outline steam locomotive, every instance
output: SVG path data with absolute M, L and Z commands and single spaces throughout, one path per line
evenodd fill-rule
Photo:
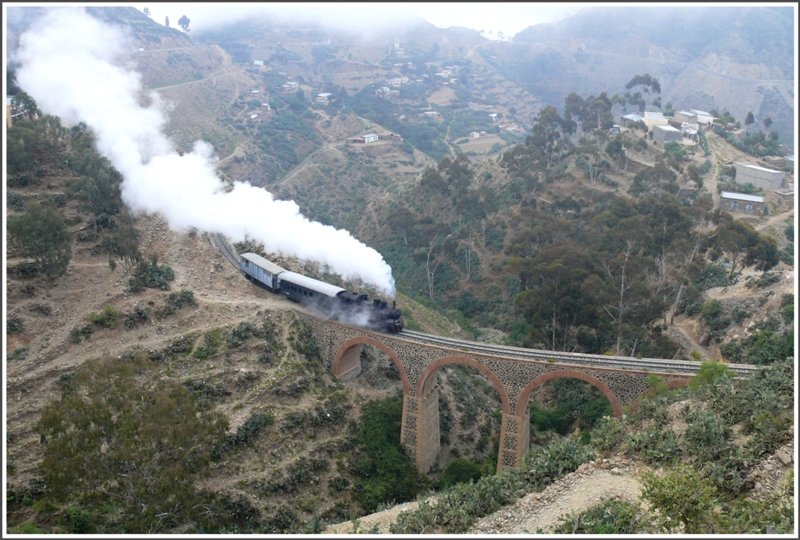
M 326 317 L 346 323 L 375 330 L 396 333 L 401 331 L 404 325 L 401 312 L 393 301 L 390 307 L 386 301 L 375 298 L 371 303 L 367 295 L 351 291 L 304 275 L 289 271 L 255 253 L 245 253 L 240 255 L 240 269 L 248 280 L 273 292 L 281 294 L 290 300 L 306 305 Z

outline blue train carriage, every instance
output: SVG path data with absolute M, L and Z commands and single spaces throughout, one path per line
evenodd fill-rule
M 290 271 L 284 271 L 280 276 L 280 292 L 289 299 L 297 302 L 303 304 L 311 305 L 315 307 L 326 315 L 331 315 L 337 306 L 336 300 L 338 294 L 345 291 L 343 288 L 324 282 Z
M 279 276 L 287 270 L 255 253 L 245 253 L 240 255 L 240 269 L 249 280 L 274 292 L 280 291 L 280 280 Z

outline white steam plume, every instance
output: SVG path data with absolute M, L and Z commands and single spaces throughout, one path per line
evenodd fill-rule
M 141 106 L 139 98 L 145 95 L 139 74 L 120 66 L 121 59 L 135 50 L 118 30 L 100 22 L 81 9 L 53 8 L 21 37 L 17 58 L 21 65 L 17 72 L 18 83 L 37 103 L 44 112 L 58 116 L 70 126 L 83 121 L 95 133 L 99 150 L 123 176 L 122 199 L 134 212 L 156 212 L 162 214 L 174 229 L 183 230 L 193 227 L 205 231 L 223 233 L 237 242 L 249 237 L 262 242 L 268 250 L 320 263 L 347 279 L 358 278 L 393 297 L 396 292 L 391 269 L 379 253 L 353 237 L 347 231 L 311 221 L 302 215 L 295 202 L 277 200 L 267 191 L 245 182 L 234 182 L 234 188 L 227 192 L 216 174 L 212 146 L 197 140 L 191 153 L 179 155 L 163 132 L 165 120 L 158 95 L 154 92 L 147 94 L 151 105 Z

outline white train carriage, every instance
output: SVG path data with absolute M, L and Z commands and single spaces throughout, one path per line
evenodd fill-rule
M 280 283 L 279 276 L 287 270 L 255 253 L 245 253 L 240 256 L 240 270 L 250 279 L 274 292 L 280 291 Z

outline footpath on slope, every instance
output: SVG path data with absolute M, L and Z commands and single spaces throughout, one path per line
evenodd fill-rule
M 515 502 L 478 521 L 467 534 L 510 534 L 533 533 L 539 530 L 545 531 L 556 525 L 561 518 L 572 513 L 578 514 L 608 499 L 638 500 L 641 490 L 637 477 L 641 468 L 626 458 L 614 457 L 607 459 L 600 459 L 583 464 L 575 471 L 553 483 L 542 492 L 528 494 Z M 371 532 L 377 527 L 377 533 L 389 533 L 389 528 L 402 512 L 414 510 L 418 507 L 418 501 L 412 501 L 350 521 L 328 526 L 322 534 L 351 534 L 359 532 Z

